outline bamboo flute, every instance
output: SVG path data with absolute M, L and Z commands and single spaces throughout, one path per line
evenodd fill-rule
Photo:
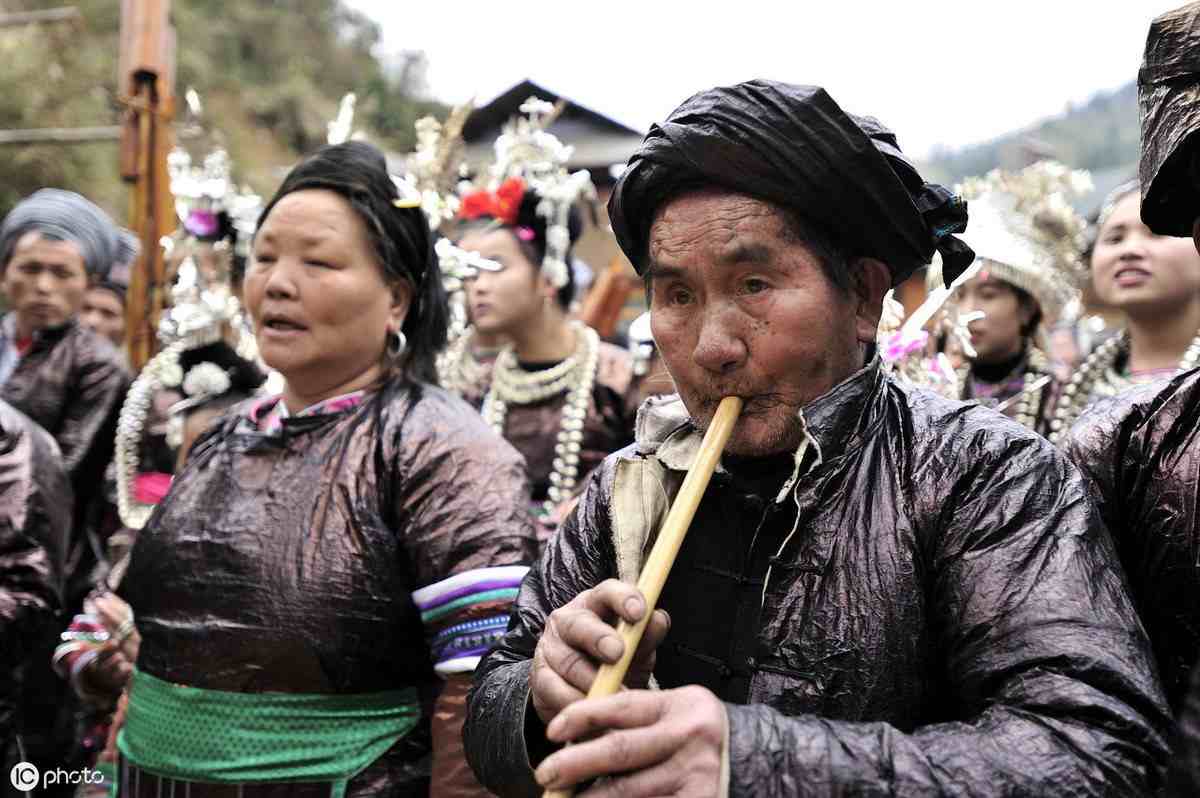
M 633 657 L 701 500 L 742 409 L 743 401 L 740 397 L 732 396 L 722 399 L 702 442 L 695 461 L 687 474 L 662 526 L 658 537 L 642 569 L 637 585 L 646 602 L 646 611 L 639 622 L 631 624 L 621 620 L 616 631 L 624 644 L 624 655 L 615 663 L 601 666 L 587 696 L 593 698 L 616 694 L 621 687 Z M 542 798 L 571 798 L 575 793 L 573 788 L 545 791 Z

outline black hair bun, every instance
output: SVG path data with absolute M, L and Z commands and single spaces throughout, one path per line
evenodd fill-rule
M 180 365 L 186 381 L 186 376 L 193 368 L 202 363 L 211 363 L 222 369 L 230 378 L 231 385 L 226 393 L 234 392 L 249 395 L 254 393 L 266 380 L 266 375 L 258 365 L 242 357 L 228 344 L 222 341 L 186 350 L 180 356 Z

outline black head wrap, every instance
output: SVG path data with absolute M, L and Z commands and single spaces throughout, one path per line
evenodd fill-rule
M 941 186 L 925 182 L 899 148 L 894 134 L 874 119 L 854 117 L 844 112 L 822 88 L 758 80 L 701 92 L 688 99 L 660 125 L 653 125 L 616 185 L 608 206 L 612 225 L 621 247 L 640 273 L 647 263 L 649 229 L 658 206 L 683 188 L 717 186 L 795 210 L 835 238 L 853 256 L 873 257 L 887 264 L 896 284 L 930 261 L 935 250 L 942 254 L 944 278 L 949 283 L 970 264 L 975 254 L 952 234 L 966 230 L 966 203 Z
M 1200 2 L 1158 16 L 1151 24 L 1138 81 L 1142 144 L 1139 174 L 1142 187 L 1141 215 L 1145 224 L 1158 235 L 1191 236 L 1194 221 L 1200 216 L 1200 136 L 1196 135 L 1200 130 Z
M 125 247 L 120 238 L 118 229 L 109 215 L 89 200 L 76 193 L 58 189 L 49 188 L 39 190 L 21 202 L 8 213 L 0 227 L 0 272 L 7 267 L 17 243 L 25 234 L 36 231 L 52 239 L 73 242 L 79 246 L 87 273 L 93 277 L 104 278 L 116 260 L 125 254 Z

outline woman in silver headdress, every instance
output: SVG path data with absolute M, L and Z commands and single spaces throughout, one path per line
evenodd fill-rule
M 967 180 L 960 192 L 970 200 L 971 222 L 963 238 L 976 253 L 975 275 L 955 289 L 952 299 L 959 319 L 966 321 L 969 340 L 966 362 L 959 368 L 960 397 L 995 408 L 1041 434 L 1047 434 L 1057 385 L 1046 349 L 1048 342 L 1045 330 L 1078 295 L 1082 278 L 1077 256 L 1086 223 L 1069 205 L 1067 198 L 1090 184 L 1086 173 L 1072 172 L 1054 162 L 1039 162 L 1015 174 L 996 170 L 983 179 Z M 930 283 L 941 283 L 940 269 L 930 269 Z
M 1051 441 L 1061 442 L 1079 415 L 1098 398 L 1113 396 L 1134 386 L 1167 378 L 1200 365 L 1200 257 L 1191 239 L 1154 234 L 1141 220 L 1139 185 L 1134 181 L 1117 188 L 1105 201 L 1098 217 L 1090 259 L 1092 285 L 1099 300 L 1122 313 L 1124 322 L 1122 329 L 1091 352 L 1066 385 L 1051 422 Z
M 533 118 L 520 120 L 498 139 L 492 186 L 463 195 L 458 218 L 466 225 L 458 246 L 495 263 L 499 268 L 483 269 L 468 284 L 469 311 L 476 330 L 510 340 L 492 363 L 480 400 L 485 421 L 524 454 L 531 483 L 535 514 L 541 519 L 544 537 L 558 523 L 576 488 L 607 455 L 631 443 L 639 395 L 629 352 L 601 341 L 594 330 L 568 316 L 575 289 L 570 250 L 582 227 L 573 202 L 591 187 L 587 172 L 568 173 L 564 166 L 570 151 L 544 130 L 548 108 L 533 99 L 521 107 Z

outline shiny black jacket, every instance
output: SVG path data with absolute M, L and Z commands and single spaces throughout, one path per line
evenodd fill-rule
M 1093 484 L 1097 505 L 1114 539 L 1139 612 L 1154 649 L 1168 701 L 1178 714 L 1188 687 L 1190 673 L 1200 653 L 1200 514 L 1200 439 L 1200 371 L 1191 371 L 1166 382 L 1144 386 L 1094 404 L 1072 427 L 1065 449 Z
M 1177 735 L 1174 741 L 1172 761 L 1168 782 L 1168 787 L 1164 792 L 1164 798 L 1192 798 L 1200 793 L 1200 668 L 1195 668 L 1192 673 L 1191 686 L 1183 700 L 1179 709 Z
M 117 417 L 131 380 L 118 352 L 108 341 L 73 320 L 61 327 L 40 332 L 29 350 L 0 389 L 0 398 L 17 408 L 52 435 L 61 451 L 62 461 L 74 489 L 73 528 L 66 564 L 67 603 L 78 603 L 90 588 L 88 579 L 96 560 L 95 552 L 102 549 L 101 541 L 87 539 L 94 534 L 104 501 L 104 472 L 114 452 Z
M 16 706 L 29 666 L 48 670 L 48 661 L 30 661 L 48 631 L 53 629 L 61 603 L 62 561 L 70 528 L 71 489 L 61 464 L 57 447 L 49 435 L 9 405 L 0 400 L 0 756 L 14 732 Z
M 434 387 L 393 380 L 354 408 L 287 418 L 280 435 L 264 435 L 242 418 L 258 399 L 232 410 L 196 441 L 181 472 L 137 539 L 120 592 L 133 608 L 141 637 L 137 668 L 161 679 L 213 690 L 337 694 L 416 687 L 425 701 L 423 723 L 349 783 L 349 796 L 422 795 L 429 778 L 428 754 L 433 745 L 433 793 L 442 797 L 479 794 L 458 752 L 466 684 L 455 694 L 434 674 L 429 635 L 412 591 L 474 569 L 530 563 L 537 552 L 523 461 L 465 402 Z M 326 796 L 329 785 L 269 784 L 239 786 L 239 796 Z M 232 795 L 234 788 L 191 783 L 186 790 L 197 798 Z M 484 614 L 507 614 L 507 597 Z M 146 780 L 142 796 L 158 787 Z
M 804 409 L 811 444 L 791 493 L 783 496 L 797 528 L 775 556 L 763 594 L 747 705 L 726 704 L 730 726 L 731 796 L 876 795 L 1126 796 L 1147 794 L 1158 785 L 1170 722 L 1146 637 L 1138 622 L 1111 543 L 1077 470 L 1045 440 L 988 410 L 899 386 L 872 364 Z M 694 456 L 697 438 L 678 402 L 643 406 L 636 445 L 609 458 L 592 478 L 578 508 L 523 583 L 508 635 L 477 670 L 465 732 L 468 755 L 483 783 L 502 795 L 537 795 L 530 770 L 546 747 L 542 727 L 528 706 L 530 660 L 548 613 L 609 576 L 634 577 L 646 548 L 636 528 L 657 522 L 665 507 L 659 486 L 673 496 Z M 718 472 L 692 526 L 720 523 L 732 544 L 752 534 L 760 519 L 746 511 L 739 529 L 716 506 L 733 499 Z

